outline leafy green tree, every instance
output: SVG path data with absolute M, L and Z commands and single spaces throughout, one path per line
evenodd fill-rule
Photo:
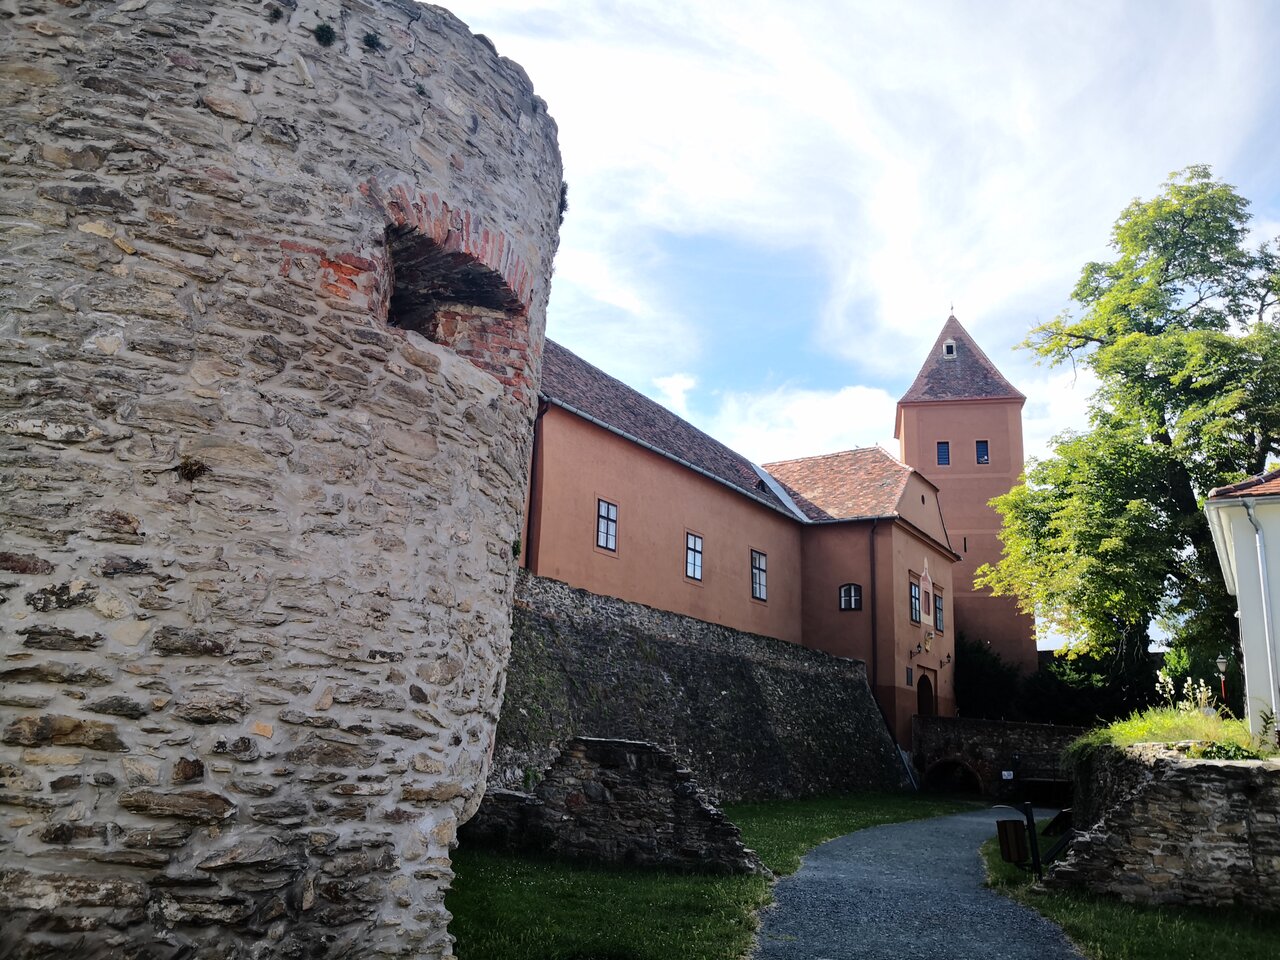
M 1095 372 L 1100 385 L 1091 400 L 1088 431 L 1060 435 L 1048 460 L 1030 463 L 1022 485 L 992 502 L 1003 516 L 1003 558 L 979 571 L 979 582 L 1001 595 L 1016 595 L 1024 609 L 1046 618 L 1072 641 L 1072 653 L 1093 655 L 1136 682 L 1150 672 L 1147 654 L 1153 626 L 1159 626 L 1176 646 L 1216 651 L 1235 644 L 1234 602 L 1226 594 L 1201 504 L 1210 488 L 1262 471 L 1280 449 L 1280 261 L 1269 244 L 1250 245 L 1248 202 L 1200 165 L 1172 175 L 1156 198 L 1132 201 L 1117 220 L 1110 239 L 1115 259 L 1086 264 L 1072 295 L 1075 307 L 1033 330 L 1025 344 L 1051 365 L 1079 364 Z

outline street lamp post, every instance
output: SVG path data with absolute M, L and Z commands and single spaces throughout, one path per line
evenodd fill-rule
M 1225 655 L 1220 654 L 1216 660 L 1216 665 L 1219 673 L 1221 688 L 1221 696 L 1224 707 L 1226 704 L 1227 697 L 1226 678 L 1226 670 L 1228 661 Z

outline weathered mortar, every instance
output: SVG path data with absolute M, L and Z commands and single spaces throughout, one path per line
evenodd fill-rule
M 1240 905 L 1271 911 L 1280 910 L 1280 762 L 1192 760 L 1165 746 L 1148 744 L 1123 749 L 1100 748 L 1076 765 L 1077 824 L 1083 831 L 1072 842 L 1067 855 L 1045 874 L 1046 885 L 1081 888 L 1133 902 L 1194 904 L 1204 906 Z
M 552 762 L 562 745 L 575 735 L 653 741 L 670 750 L 716 800 L 796 796 L 869 789 L 891 790 L 910 787 L 906 770 L 873 699 L 863 663 L 586 591 L 522 572 L 516 590 L 512 658 L 490 786 L 518 789 Z
M 514 564 L 562 178 L 554 125 L 523 72 L 446 11 L 401 0 L 260 2 L 0 0 L 0 652 L 0 955 L 106 957 L 451 956 L 442 894 L 451 877 L 447 847 L 480 799 L 504 680 Z M 322 47 L 311 30 L 322 21 L 335 27 L 337 43 Z

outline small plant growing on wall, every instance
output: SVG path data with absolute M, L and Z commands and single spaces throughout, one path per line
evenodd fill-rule
M 277 6 L 272 6 L 268 8 L 268 19 L 270 23 L 275 23 L 281 20 L 283 16 L 283 12 L 281 8 Z
M 332 46 L 338 36 L 332 25 L 325 23 L 321 23 L 314 28 L 313 33 L 316 40 L 321 46 L 327 47 Z
M 366 32 L 363 36 L 361 42 L 365 49 L 371 52 L 377 52 L 383 49 L 383 45 L 379 35 L 374 32 Z

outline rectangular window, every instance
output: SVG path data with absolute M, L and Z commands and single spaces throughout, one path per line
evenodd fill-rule
M 944 631 L 943 597 L 935 591 L 934 598 L 934 624 L 937 631 Z
M 854 611 L 862 609 L 862 590 L 860 584 L 850 583 L 841 586 L 839 592 L 839 609 L 843 611 Z
M 949 465 L 950 461 L 949 441 L 939 441 L 937 444 L 937 465 Z
M 602 499 L 598 499 L 597 526 L 597 546 L 605 550 L 616 551 L 617 547 L 617 505 Z
M 990 464 L 989 453 L 989 442 L 986 440 L 976 440 L 976 462 L 979 464 Z
M 910 617 L 911 621 L 917 623 L 921 622 L 921 584 L 913 579 L 910 583 Z
M 767 602 L 767 554 L 752 549 L 751 557 L 752 598 Z
M 698 535 L 686 532 L 686 576 L 691 579 L 701 581 L 702 577 L 703 547 L 703 538 Z
M 913 686 L 913 668 L 908 666 L 906 669 L 906 685 L 909 687 Z

